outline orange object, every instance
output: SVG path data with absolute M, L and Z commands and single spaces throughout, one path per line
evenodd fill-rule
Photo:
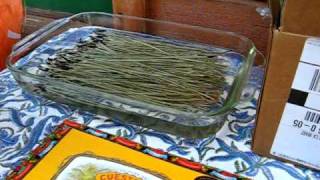
M 10 54 L 12 46 L 21 38 L 22 24 L 23 24 L 24 14 L 23 1 L 21 0 L 0 0 L 0 70 L 4 69 L 5 67 L 5 61 L 6 57 Z

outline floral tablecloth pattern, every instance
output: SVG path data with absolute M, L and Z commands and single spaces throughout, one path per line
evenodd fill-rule
M 0 179 L 3 179 L 10 169 L 14 168 L 27 154 L 45 135 L 50 133 L 57 124 L 61 123 L 63 119 L 68 118 L 80 123 L 83 123 L 91 127 L 96 128 L 109 133 L 116 134 L 126 137 L 135 141 L 155 148 L 159 148 L 170 153 L 225 170 L 255 179 L 320 179 L 320 172 L 318 172 L 303 168 L 298 168 L 282 162 L 258 156 L 250 150 L 250 146 L 252 138 L 252 133 L 255 124 L 256 106 L 257 101 L 255 99 L 248 103 L 239 105 L 232 114 L 229 115 L 227 122 L 218 134 L 204 139 L 186 139 L 163 133 L 127 124 L 123 124 L 116 119 L 112 119 L 81 111 L 37 97 L 31 95 L 20 88 L 15 81 L 9 71 L 6 70 L 0 73 Z

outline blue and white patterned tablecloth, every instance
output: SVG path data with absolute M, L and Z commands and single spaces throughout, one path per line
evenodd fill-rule
M 320 172 L 313 171 L 305 168 L 297 168 L 292 165 L 271 159 L 261 157 L 253 153 L 250 148 L 255 121 L 257 100 L 256 98 L 250 102 L 242 104 L 236 107 L 234 112 L 228 116 L 227 122 L 218 134 L 204 139 L 191 140 L 177 137 L 167 134 L 131 125 L 121 123 L 116 120 L 91 114 L 87 112 L 81 112 L 76 109 L 40 98 L 35 97 L 24 91 L 19 87 L 8 70 L 0 71 L 0 179 L 4 179 L 9 170 L 17 165 L 38 142 L 53 130 L 54 126 L 60 123 L 66 118 L 72 119 L 76 121 L 112 134 L 117 134 L 154 148 L 159 148 L 175 155 L 184 157 L 207 165 L 255 179 L 320 179 Z M 261 70 L 257 69 L 255 73 L 261 74 Z

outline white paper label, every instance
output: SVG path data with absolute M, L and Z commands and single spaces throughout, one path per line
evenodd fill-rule
M 294 81 L 293 80 L 292 88 L 306 92 L 312 92 L 318 94 L 320 94 L 320 67 L 318 66 L 313 65 L 301 62 L 300 62 L 297 69 Z M 320 49 L 319 52 L 320 54 Z
M 309 38 L 305 44 L 292 86 L 291 94 L 284 110 L 270 153 L 275 156 L 290 160 L 313 168 L 320 169 L 320 158 L 319 154 L 320 150 L 320 39 L 313 38 Z
M 310 63 L 313 64 L 318 65 L 320 66 L 320 47 L 320 38 L 310 38 L 306 40 L 304 48 L 302 53 L 300 61 Z
M 288 103 L 285 108 L 280 124 L 278 128 L 276 136 L 271 150 L 272 155 L 276 156 L 309 166 L 315 168 L 320 169 L 320 158 L 319 154 L 320 150 L 320 112 L 315 111 L 299 106 Z
M 309 93 L 304 105 L 306 107 L 310 109 L 319 110 L 320 108 L 320 95 Z

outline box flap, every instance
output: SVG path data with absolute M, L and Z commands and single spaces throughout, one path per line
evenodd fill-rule
M 281 19 L 281 26 L 280 30 L 284 32 L 288 32 L 293 33 L 306 35 L 313 36 L 320 36 L 320 24 L 319 26 L 320 18 L 320 1 L 318 0 L 286 0 Z

